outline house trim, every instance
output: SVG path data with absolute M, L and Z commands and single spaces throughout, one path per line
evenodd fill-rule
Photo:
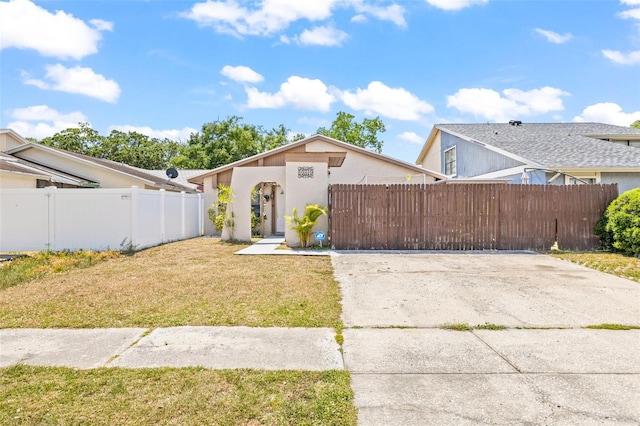
M 447 129 L 443 129 L 437 125 L 436 125 L 430 134 L 424 147 L 421 151 L 416 161 L 416 164 L 421 164 L 434 141 L 435 137 L 438 132 L 444 132 L 463 140 L 479 145 L 489 150 L 523 163 L 531 165 L 535 167 L 545 167 L 531 160 L 501 149 L 487 143 L 478 141 L 474 139 L 459 133 L 451 131 Z
M 191 183 L 203 184 L 205 178 L 210 177 L 237 167 L 245 167 L 253 163 L 257 163 L 261 160 L 306 145 L 311 142 L 316 141 L 320 141 L 328 143 L 345 150 L 345 157 L 347 151 L 352 151 L 412 170 L 419 174 L 426 174 L 438 180 L 448 179 L 445 175 L 396 159 L 380 154 L 322 135 L 314 135 L 307 138 L 243 159 L 217 168 L 189 179 Z M 330 156 L 337 156 L 340 152 L 331 152 Z M 305 154 L 305 152 L 296 152 L 296 154 Z M 321 153 L 326 155 L 328 153 Z

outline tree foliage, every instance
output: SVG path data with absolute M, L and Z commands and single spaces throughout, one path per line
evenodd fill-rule
M 640 120 L 636 120 L 636 121 L 632 123 L 630 127 L 638 129 L 640 129 Z
M 232 116 L 225 119 L 205 123 L 199 132 L 192 133 L 186 143 L 181 143 L 168 139 L 153 138 L 137 132 L 113 130 L 108 136 L 101 135 L 87 123 L 79 123 L 78 127 L 66 129 L 40 141 L 42 144 L 83 154 L 106 159 L 149 170 L 166 168 L 170 166 L 188 169 L 213 169 L 305 138 L 305 135 L 299 133 L 289 138 L 289 130 L 282 124 L 268 131 L 262 126 L 244 123 L 242 117 Z M 328 129 L 322 127 L 316 132 L 360 147 L 381 153 L 383 142 L 377 136 L 386 130 L 384 125 L 378 117 L 374 119 L 365 119 L 360 123 L 355 120 L 355 116 L 341 111 Z
M 107 136 L 102 136 L 87 123 L 79 123 L 78 128 L 69 128 L 41 140 L 41 144 L 99 158 L 106 159 L 149 170 L 163 169 L 171 165 L 171 160 L 179 154 L 183 148 L 179 143 L 171 140 L 154 138 L 135 132 L 125 132 L 114 130 Z
M 317 134 L 323 135 L 370 150 L 380 153 L 384 142 L 378 138 L 378 133 L 382 133 L 386 131 L 385 125 L 379 117 L 372 119 L 364 118 L 361 124 L 354 120 L 356 116 L 341 111 L 328 129 L 324 127 L 318 128 Z
M 283 124 L 271 130 L 266 130 L 262 127 L 241 122 L 241 117 L 233 116 L 226 119 L 204 124 L 200 132 L 192 133 L 182 154 L 174 159 L 174 164 L 179 167 L 197 169 L 212 169 L 261 153 L 288 143 L 287 135 L 288 130 Z

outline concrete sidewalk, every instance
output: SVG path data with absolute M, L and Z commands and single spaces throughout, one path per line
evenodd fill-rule
M 293 255 L 316 256 L 327 256 L 331 255 L 331 251 L 327 250 L 314 250 L 292 249 L 277 249 L 285 241 L 284 237 L 274 236 L 269 236 L 258 241 L 250 246 L 235 253 L 238 255 Z
M 130 368 L 199 366 L 217 369 L 229 369 L 246 368 L 272 370 L 327 370 L 344 368 L 340 348 L 335 339 L 335 330 L 327 328 L 260 328 L 238 327 L 173 327 L 155 329 L 133 328 L 111 329 L 0 329 L 0 367 L 22 364 L 45 366 L 63 366 L 84 369 L 104 367 L 126 367 Z

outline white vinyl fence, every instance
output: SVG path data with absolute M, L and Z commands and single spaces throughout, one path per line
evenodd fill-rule
M 0 189 L 0 252 L 27 251 L 98 250 L 135 248 L 140 249 L 172 241 L 195 237 L 203 234 L 203 195 L 139 189 L 135 187 L 124 189 L 59 189 L 52 187 L 37 189 Z

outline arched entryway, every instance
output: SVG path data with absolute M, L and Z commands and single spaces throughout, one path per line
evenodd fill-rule
M 280 235 L 284 236 L 285 228 L 285 194 L 284 189 L 279 183 L 272 181 L 267 182 L 262 182 L 255 187 L 252 196 L 252 210 L 257 220 L 253 229 L 254 236 L 260 236 L 265 237 L 273 235 Z

